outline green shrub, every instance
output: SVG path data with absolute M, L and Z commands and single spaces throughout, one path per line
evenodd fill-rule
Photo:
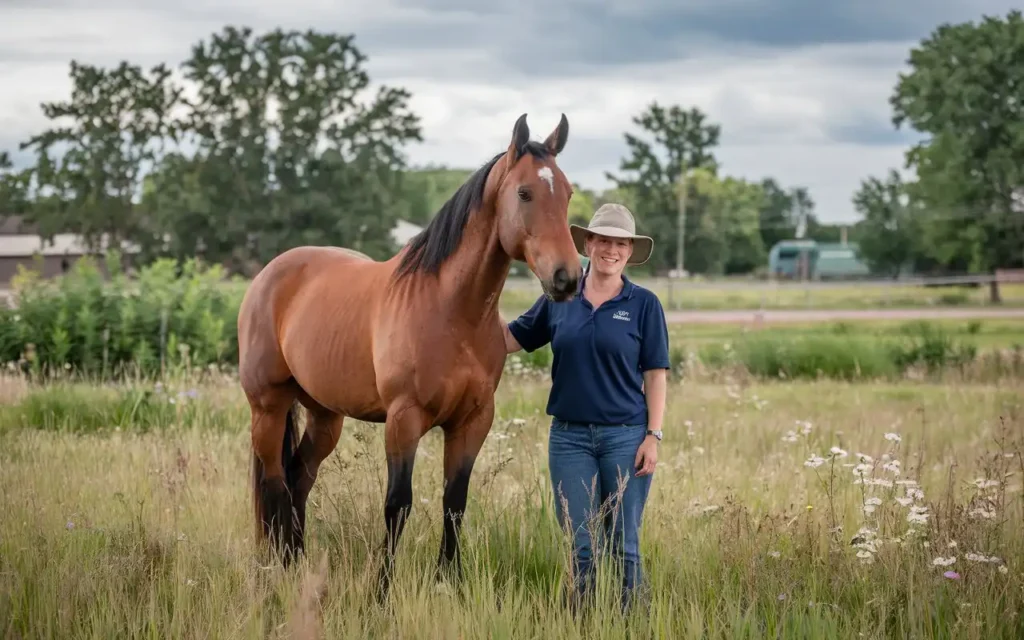
M 225 280 L 221 266 L 205 269 L 194 260 L 182 264 L 169 260 L 159 260 L 142 268 L 135 279 L 129 279 L 121 270 L 119 257 L 112 252 L 106 261 L 107 280 L 92 260 L 80 260 L 68 274 L 52 280 L 42 279 L 37 271 L 23 270 L 14 278 L 16 309 L 2 311 L 0 327 L 0 362 L 17 362 L 21 368 L 37 374 L 65 370 L 84 375 L 108 377 L 128 372 L 147 376 L 176 366 L 203 366 L 237 361 L 237 313 L 244 289 Z

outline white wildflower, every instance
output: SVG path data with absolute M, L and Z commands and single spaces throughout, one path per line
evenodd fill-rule
M 900 462 L 897 460 L 891 460 L 887 462 L 881 467 L 885 470 L 896 475 L 900 475 Z
M 869 463 L 873 462 L 873 458 L 866 454 L 858 452 L 854 455 L 863 463 Z
M 972 482 L 977 488 L 982 489 L 994 488 L 999 486 L 999 482 L 997 480 L 993 480 L 982 478 L 978 478 Z
M 768 555 L 773 558 L 779 558 L 781 557 L 781 553 L 777 551 L 769 551 Z
M 982 508 L 977 508 L 970 511 L 969 515 L 976 518 L 986 519 L 990 520 L 996 518 L 996 511 Z
M 872 468 L 869 464 L 862 463 L 856 465 L 853 469 L 852 473 L 855 476 L 862 478 L 868 474 Z
M 1008 572 L 1008 567 L 1005 565 L 1000 565 L 998 569 L 1000 573 L 1005 574 L 1009 573 Z
M 838 458 L 846 458 L 849 453 L 837 446 L 833 446 L 830 450 L 830 454 Z
M 940 556 L 933 559 L 932 564 L 934 566 L 950 566 L 955 563 L 957 559 L 955 556 L 946 558 Z
M 889 441 L 896 442 L 901 442 L 901 436 L 893 432 L 889 432 L 884 435 L 884 438 Z
M 816 468 L 820 466 L 826 462 L 826 460 L 816 455 L 811 455 L 804 463 L 805 466 L 812 468 Z
M 781 439 L 785 442 L 797 442 L 799 438 L 795 431 L 791 430 L 786 433 L 786 435 Z
M 913 503 L 913 499 L 904 497 L 899 497 L 894 500 L 902 506 L 907 507 Z

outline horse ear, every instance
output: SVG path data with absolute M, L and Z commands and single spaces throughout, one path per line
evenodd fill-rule
M 517 160 L 525 153 L 530 134 L 526 119 L 528 114 L 524 113 L 516 120 L 513 128 L 512 137 L 508 150 L 508 153 L 513 162 Z
M 545 145 L 551 154 L 557 156 L 564 148 L 567 141 L 569 125 L 565 114 L 563 113 L 556 129 L 552 131 L 545 141 Z

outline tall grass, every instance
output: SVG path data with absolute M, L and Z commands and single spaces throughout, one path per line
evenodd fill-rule
M 464 534 L 465 578 L 461 585 L 435 586 L 432 572 L 440 537 L 442 433 L 428 432 L 416 456 L 412 515 L 401 542 L 392 600 L 383 609 L 374 603 L 372 585 L 383 528 L 383 495 L 386 483 L 381 426 L 348 421 L 336 453 L 326 461 L 311 499 L 308 557 L 287 573 L 254 548 L 247 490 L 248 434 L 244 398 L 231 378 L 191 388 L 191 380 L 109 385 L 101 391 L 73 383 L 51 390 L 14 382 L 0 424 L 0 632 L 3 637 L 404 638 L 832 637 L 1015 638 L 1024 634 L 1024 497 L 1024 396 L 1017 387 L 811 382 L 724 384 L 673 382 L 663 444 L 641 536 L 649 586 L 646 604 L 624 618 L 617 613 L 612 576 L 605 570 L 598 605 L 589 616 L 575 621 L 560 603 L 568 549 L 554 522 L 547 473 L 547 419 L 542 415 L 548 387 L 525 376 L 507 378 L 499 391 L 498 417 L 474 470 Z M 132 421 L 115 410 L 149 391 Z M 53 407 L 59 424 L 83 428 L 65 429 L 34 422 Z M 194 411 L 178 412 L 185 397 Z

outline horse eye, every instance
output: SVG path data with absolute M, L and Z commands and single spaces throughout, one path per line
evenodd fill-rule
M 527 202 L 531 200 L 531 195 L 528 189 L 521 187 L 517 192 L 519 199 L 524 202 Z

